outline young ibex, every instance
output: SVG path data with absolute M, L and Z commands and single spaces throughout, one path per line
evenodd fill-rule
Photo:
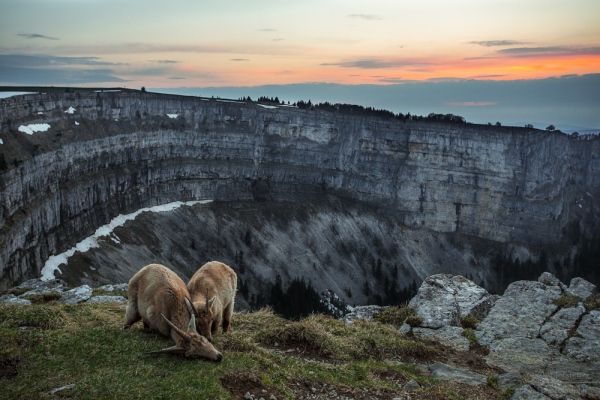
M 124 327 L 126 329 L 142 318 L 145 327 L 154 329 L 164 335 L 170 337 L 175 341 L 175 345 L 152 353 L 160 353 L 183 354 L 187 357 L 203 357 L 218 361 L 222 361 L 222 354 L 204 337 L 197 332 L 196 326 L 195 311 L 188 291 L 183 280 L 167 267 L 157 264 L 149 264 L 136 273 L 129 282 L 128 291 L 128 302 Z
M 213 261 L 205 264 L 193 275 L 188 284 L 187 287 L 195 307 L 198 312 L 196 320 L 197 328 L 200 333 L 211 340 L 211 334 L 217 332 L 221 324 L 223 332 L 229 332 L 231 328 L 231 320 L 233 312 L 235 296 L 237 288 L 237 274 L 228 266 L 219 262 Z

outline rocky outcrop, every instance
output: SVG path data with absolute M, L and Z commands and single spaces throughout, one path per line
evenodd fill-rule
M 497 299 L 482 317 L 474 332 L 477 345 L 485 347 L 489 353 L 485 358 L 488 364 L 502 369 L 515 376 L 530 377 L 524 386 L 517 389 L 513 398 L 537 398 L 544 399 L 583 398 L 584 393 L 594 393 L 598 389 L 590 386 L 600 382 L 600 311 L 589 307 L 597 307 L 597 300 L 587 302 L 598 292 L 594 285 L 580 278 L 574 278 L 568 287 L 551 274 L 545 273 L 536 281 L 518 281 L 511 284 L 502 296 Z M 448 331 L 456 330 L 453 336 L 458 337 L 461 329 L 456 326 L 460 308 L 454 295 L 457 279 L 465 289 L 475 287 L 473 283 L 463 282 L 464 278 L 447 275 L 435 275 L 427 279 L 409 304 L 422 319 L 424 328 L 412 327 L 411 332 L 416 336 L 436 340 L 460 350 L 467 350 L 463 344 L 449 339 Z M 464 293 L 480 291 L 466 289 Z
M 0 304 L 11 305 L 29 305 L 33 302 L 29 299 L 39 298 L 43 301 L 49 301 L 47 296 L 53 296 L 50 298 L 66 304 L 91 303 L 105 303 L 109 302 L 126 303 L 126 299 L 121 294 L 127 292 L 127 284 L 107 285 L 96 288 L 98 292 L 104 294 L 94 295 L 94 289 L 87 285 L 80 286 L 70 289 L 66 289 L 64 283 L 59 279 L 47 281 L 39 279 L 31 279 L 11 289 L 12 293 L 7 294 L 0 296 Z
M 490 295 L 487 291 L 466 278 L 459 275 L 454 276 L 450 274 L 439 274 L 428 277 L 421 286 L 416 296 L 410 300 L 409 306 L 415 310 L 417 316 L 422 320 L 421 327 L 436 329 L 446 326 L 460 326 L 461 318 L 470 317 L 483 320 L 495 302 L 495 297 Z
M 516 128 L 403 121 L 287 107 L 265 108 L 253 103 L 131 92 L 113 93 L 75 93 L 29 95 L 0 100 L 0 290 L 25 279 L 37 276 L 48 257 L 66 250 L 117 215 L 178 200 L 262 201 L 302 201 L 327 194 L 375 205 L 406 226 L 438 232 L 457 232 L 500 242 L 553 243 L 560 241 L 565 227 L 573 220 L 585 220 L 600 192 L 600 140 L 580 141 L 562 134 Z M 50 128 L 29 135 L 18 128 L 45 123 Z

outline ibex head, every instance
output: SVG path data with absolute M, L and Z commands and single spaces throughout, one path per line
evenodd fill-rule
M 211 342 L 212 336 L 212 324 L 215 316 L 214 311 L 212 307 L 216 299 L 216 296 L 214 296 L 210 299 L 208 299 L 208 290 L 206 290 L 206 297 L 205 295 L 206 302 L 203 307 L 194 308 L 195 313 L 196 317 L 196 327 L 200 330 L 200 334 L 205 337 Z
M 190 320 L 186 332 L 176 326 L 163 314 L 161 315 L 165 321 L 182 339 L 179 344 L 171 347 L 156 351 L 150 352 L 153 353 L 183 354 L 189 358 L 202 357 L 210 359 L 218 362 L 222 361 L 223 356 L 205 337 L 199 334 L 196 328 L 196 319 L 195 317 L 196 311 L 190 300 L 186 297 L 185 301 L 190 315 Z

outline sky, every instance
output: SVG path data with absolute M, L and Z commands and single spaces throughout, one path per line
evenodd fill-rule
M 319 83 L 354 86 L 355 92 L 366 85 L 387 86 L 402 92 L 407 86 L 429 89 L 434 83 L 487 82 L 527 82 L 552 78 L 581 77 L 600 73 L 600 0 L 326 0 L 223 0 L 218 2 L 175 0 L 0 0 L 0 85 L 57 85 L 146 87 L 156 89 L 250 87 L 285 84 L 287 88 Z M 455 102 L 467 110 L 488 111 L 499 103 L 495 98 L 476 97 Z M 584 118 L 565 122 L 600 128 L 600 120 L 591 113 Z M 454 102 L 431 98 L 434 105 Z

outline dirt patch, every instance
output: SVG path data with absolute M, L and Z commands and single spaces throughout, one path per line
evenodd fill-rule
M 13 378 L 18 375 L 18 367 L 20 363 L 20 359 L 17 357 L 0 357 L 0 378 Z
M 221 385 L 236 399 L 242 399 L 253 398 L 258 399 L 262 398 L 267 399 L 273 399 L 273 396 L 278 399 L 282 399 L 284 397 L 277 391 L 267 387 L 261 382 L 260 378 L 250 374 L 236 372 L 232 372 L 220 378 Z M 249 393 L 250 396 L 246 395 Z

